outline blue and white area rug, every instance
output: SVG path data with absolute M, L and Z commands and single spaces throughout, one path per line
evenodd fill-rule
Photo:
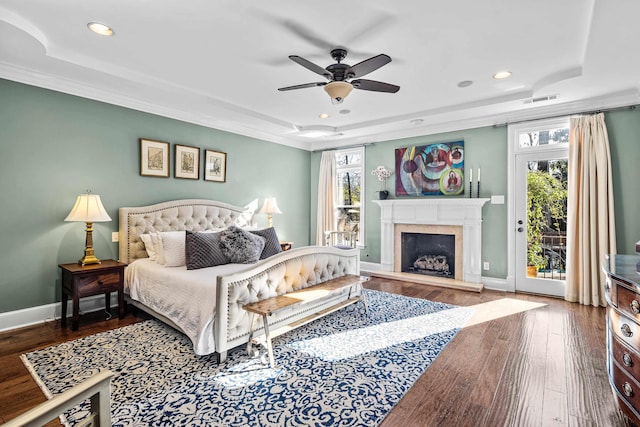
M 195 356 L 191 342 L 182 334 L 153 319 L 22 355 L 23 360 L 49 398 L 75 385 L 101 370 L 110 369 L 115 375 L 111 384 L 112 401 L 111 408 L 113 424 L 119 426 L 143 425 L 234 426 L 374 426 L 379 424 L 471 316 L 472 309 L 376 291 L 366 290 L 369 307 L 368 314 L 364 314 L 361 304 L 353 305 L 274 339 L 274 351 L 277 365 L 275 369 L 263 368 L 258 359 L 248 358 L 244 346 L 230 352 L 227 361 L 218 366 L 213 356 Z M 65 414 L 69 424 L 74 425 L 87 416 L 88 403 Z

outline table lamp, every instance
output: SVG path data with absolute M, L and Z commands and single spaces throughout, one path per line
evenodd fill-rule
M 107 222 L 111 220 L 100 200 L 100 196 L 87 193 L 78 196 L 74 205 L 71 211 L 65 219 L 65 221 L 82 222 L 86 222 L 86 238 L 84 256 L 77 262 L 82 265 L 95 264 L 101 263 L 99 259 L 95 257 L 92 239 L 93 222 Z
M 259 213 L 267 214 L 268 223 L 268 227 L 272 227 L 272 214 L 279 214 L 283 213 L 279 210 L 275 197 L 268 197 L 264 199 L 264 203 Z

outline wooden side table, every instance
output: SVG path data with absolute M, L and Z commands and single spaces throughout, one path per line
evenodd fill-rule
M 291 249 L 292 247 L 293 242 L 287 241 L 282 241 L 280 242 L 281 250 L 283 251 L 287 251 Z
M 127 264 L 112 260 L 102 260 L 101 264 L 93 264 L 83 266 L 77 263 L 63 264 L 58 265 L 62 271 L 62 301 L 61 325 L 66 328 L 68 299 L 71 295 L 73 299 L 72 330 L 77 330 L 79 322 L 79 299 L 83 297 L 101 294 L 105 294 L 105 302 L 106 310 L 110 313 L 110 292 L 118 292 L 118 299 L 119 319 L 123 318 L 125 314 L 124 289 L 124 269 Z

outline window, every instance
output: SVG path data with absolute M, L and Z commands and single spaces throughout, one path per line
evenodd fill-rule
M 561 127 L 547 128 L 543 130 L 535 129 L 529 129 L 524 131 L 518 132 L 518 148 L 536 147 L 548 145 L 565 144 L 569 143 L 569 127 L 567 125 Z
M 347 149 L 335 151 L 336 169 L 336 187 L 334 192 L 336 199 L 334 203 L 335 208 L 334 217 L 335 230 L 340 231 L 355 231 L 357 245 L 362 247 L 364 240 L 361 225 L 364 221 L 364 202 L 363 198 L 364 192 L 364 147 Z

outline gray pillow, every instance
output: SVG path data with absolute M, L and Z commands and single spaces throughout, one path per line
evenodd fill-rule
M 220 246 L 220 233 L 207 233 L 186 231 L 185 240 L 185 258 L 187 270 L 192 270 L 221 265 L 229 263 L 226 257 L 223 253 Z
M 265 238 L 265 245 L 260 257 L 260 259 L 264 259 L 274 255 L 278 253 L 282 252 L 279 240 L 276 232 L 274 228 L 270 227 L 265 229 L 257 230 L 250 230 L 250 232 L 256 235 L 261 236 Z
M 265 245 L 265 238 L 248 232 L 236 226 L 232 226 L 220 232 L 220 249 L 230 263 L 241 263 L 248 264 L 257 262 L 259 260 Z

